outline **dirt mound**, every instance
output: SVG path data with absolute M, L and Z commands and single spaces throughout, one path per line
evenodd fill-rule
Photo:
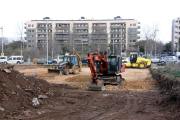
M 54 86 L 56 85 L 51 84 L 46 81 L 41 79 L 37 79 L 33 77 L 29 77 L 13 69 L 14 66 L 5 65 L 1 65 L 0 68 L 0 119 L 2 118 L 6 118 L 15 117 L 22 114 L 24 111 L 32 109 L 39 107 L 44 103 L 46 98 L 53 97 L 54 95 L 54 90 L 58 85 Z M 57 87 L 59 88 L 64 88 L 67 86 L 63 85 L 61 86 Z

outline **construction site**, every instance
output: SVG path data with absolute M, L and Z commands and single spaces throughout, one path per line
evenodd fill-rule
M 156 64 L 151 64 L 148 59 L 140 58 L 135 55 L 131 55 L 130 62 L 129 64 L 133 67 L 125 68 L 125 63 L 121 63 L 121 56 L 113 56 L 113 55 L 106 57 L 106 53 L 100 53 L 96 52 L 93 54 L 87 54 L 88 65 L 81 65 L 80 58 L 77 54 L 64 56 L 64 61 L 56 66 L 44 65 L 0 65 L 0 119 L 17 119 L 22 120 L 26 119 L 49 120 L 105 120 L 127 120 L 131 119 L 135 120 L 144 119 L 148 120 L 155 119 L 179 119 L 180 111 L 180 104 L 179 100 L 180 90 L 180 79 L 177 77 L 170 76 L 164 73 L 163 71 L 167 72 L 167 69 L 159 71 Z
M 0 99 L 0 119 L 43 119 L 41 120 L 58 119 L 66 120 L 68 119 L 81 120 L 92 119 L 90 120 L 105 119 L 109 120 L 114 119 L 179 119 L 179 101 L 172 99 L 171 95 L 171 91 L 160 89 L 160 86 L 156 80 L 152 78 L 149 69 L 140 69 L 128 68 L 122 75 L 125 80 L 121 85 L 106 85 L 106 90 L 102 91 L 88 91 L 87 88 L 88 84 L 91 79 L 91 73 L 89 67 L 83 67 L 81 72 L 76 75 L 64 75 L 60 76 L 56 74 L 47 74 L 47 67 L 45 66 L 32 65 L 28 66 L 18 65 L 14 66 L 6 65 L 0 65 L 0 77 L 1 75 L 0 84 L 0 92 L 1 90 Z M 28 76 L 33 73 L 37 73 L 36 77 Z M 8 73 L 7 68 L 9 71 Z

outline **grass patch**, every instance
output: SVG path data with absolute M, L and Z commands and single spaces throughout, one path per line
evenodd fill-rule
M 165 69 L 161 69 L 163 68 L 159 69 L 152 69 L 152 71 L 157 73 L 158 72 L 165 73 L 171 76 L 180 78 L 180 72 L 178 71 L 172 71 Z
M 170 73 L 166 73 L 168 74 L 175 77 L 179 77 L 180 79 L 180 72 L 168 72 Z

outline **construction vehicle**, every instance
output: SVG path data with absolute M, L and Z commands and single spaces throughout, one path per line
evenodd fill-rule
M 124 79 L 122 77 L 120 73 L 123 72 L 125 72 L 125 64 L 123 63 L 122 62 L 120 55 L 116 56 L 117 55 L 111 55 L 107 57 L 107 53 L 105 52 L 94 52 L 93 54 L 89 53 L 87 55 L 88 64 L 90 68 L 92 77 L 91 81 L 90 79 L 88 90 L 96 90 L 101 91 L 105 89 L 104 85 L 106 84 L 110 84 L 114 85 L 121 84 L 121 83 Z
M 151 60 L 150 60 L 146 58 L 137 57 L 139 56 L 136 54 L 131 54 L 130 57 L 130 62 L 125 63 L 126 68 L 127 67 L 131 67 L 135 68 L 144 69 L 151 66 Z
M 63 60 L 64 61 L 57 66 L 53 67 L 52 66 L 49 70 L 48 68 L 48 73 L 55 73 L 60 75 L 65 74 L 65 75 L 69 75 L 70 73 L 77 74 L 80 72 L 78 71 L 82 71 L 82 67 L 81 58 L 79 54 L 77 52 L 73 51 L 73 54 L 65 54 Z

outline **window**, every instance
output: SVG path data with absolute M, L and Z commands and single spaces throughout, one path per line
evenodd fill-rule
M 136 42 L 136 40 L 133 40 L 133 42 Z
M 28 45 L 28 47 L 31 47 L 31 45 Z
M 32 26 L 33 27 L 34 27 L 33 23 Z
M 135 22 L 133 25 L 134 26 L 136 26 Z
M 28 30 L 28 32 L 31 32 L 31 30 Z
M 12 60 L 11 56 L 9 59 L 8 57 L 8 60 Z
M 31 27 L 31 24 L 28 24 L 28 27 Z
M 34 32 L 34 30 L 31 31 Z
M 0 59 L 7 59 L 4 57 L 0 57 Z
M 129 25 L 132 26 L 132 24 Z
M 132 40 L 129 41 L 132 42 Z
M 32 42 L 30 41 L 32 40 L 28 40 L 28 43 Z
M 13 57 L 13 60 L 17 60 L 17 58 L 15 57 Z
M 31 36 L 34 37 L 34 35 Z

